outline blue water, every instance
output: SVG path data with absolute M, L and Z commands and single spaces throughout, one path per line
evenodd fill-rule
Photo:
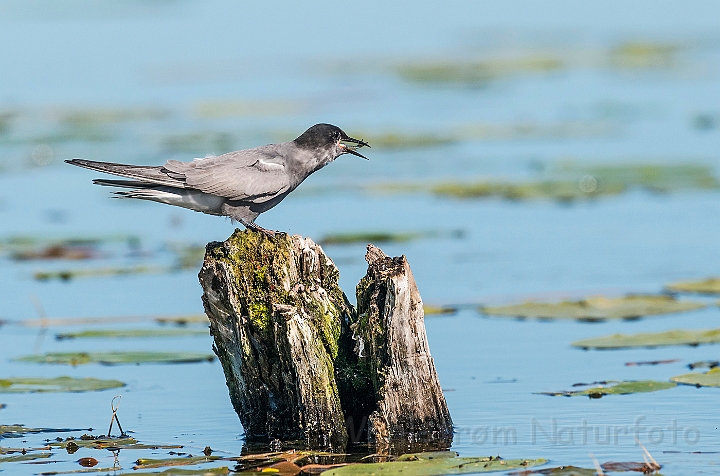
M 320 239 L 331 232 L 463 230 L 460 239 L 439 232 L 438 237 L 381 246 L 388 255 L 407 255 L 426 304 L 481 304 L 660 291 L 667 282 L 717 275 L 720 269 L 719 192 L 690 191 L 661 195 L 640 191 L 565 206 L 550 201 L 446 200 L 424 193 L 376 193 L 367 188 L 381 183 L 484 179 L 513 180 L 532 178 L 557 164 L 701 163 L 717 169 L 720 147 L 720 5 L 708 2 L 606 2 L 596 5 L 573 2 L 456 2 L 272 3 L 173 1 L 54 2 L 46 1 L 4 2 L 0 7 L 0 112 L 13 114 L 0 139 L 0 241 L 19 235 L 55 238 L 136 235 L 147 257 L 136 257 L 122 244 L 105 245 L 106 256 L 86 263 L 15 261 L 0 247 L 0 320 L 19 321 L 38 318 L 37 302 L 49 318 L 201 314 L 197 269 L 170 273 L 38 282 L 31 276 L 38 270 L 172 263 L 165 243 L 202 244 L 226 239 L 236 227 L 230 221 L 151 203 L 131 203 L 109 199 L 109 190 L 90 185 L 97 174 L 62 164 L 69 157 L 154 164 L 291 139 L 316 122 L 334 122 L 351 135 L 391 132 L 460 137 L 459 141 L 435 147 L 367 150 L 369 162 L 347 155 L 313 176 L 281 204 L 258 219 L 260 225 Z M 681 387 L 655 393 L 590 399 L 545 397 L 532 392 L 567 390 L 575 383 L 611 379 L 665 379 L 685 372 L 688 362 L 719 359 L 717 346 L 586 352 L 569 347 L 571 341 L 605 334 L 718 327 L 718 309 L 714 305 L 704 310 L 637 321 L 593 324 L 509 320 L 483 317 L 469 307 L 452 316 L 426 318 L 430 346 L 457 431 L 453 448 L 464 455 L 501 455 L 506 458 L 549 458 L 552 464 L 592 467 L 591 453 L 601 461 L 642 461 L 635 434 L 663 466 L 663 474 L 712 473 L 720 461 L 719 451 L 718 389 Z M 133 340 L 55 341 L 53 334 L 80 328 L 60 325 L 39 338 L 37 329 L 10 324 L 0 327 L 0 376 L 88 376 L 123 380 L 128 385 L 121 390 L 74 394 L 0 395 L 0 424 L 20 423 L 33 427 L 108 428 L 112 396 L 123 394 L 119 415 L 123 426 L 143 442 L 184 444 L 196 455 L 208 444 L 222 455 L 237 455 L 242 449 L 242 427 L 231 407 L 220 364 L 61 367 L 16 363 L 11 359 L 37 351 L 153 349 L 210 352 L 211 337 Z M 514 70 L 481 85 L 416 84 L 397 74 L 398 66 L 432 61 L 513 60 L 540 56 L 561 57 L 563 67 L 552 71 Z M 674 52 L 671 64 L 631 67 L 612 66 L 610 52 L 629 41 L 671 46 Z M 49 465 L 0 464 L 7 475 L 78 469 L 77 457 L 94 456 L 103 467 L 113 466 L 112 454 L 83 450 L 71 456 L 56 450 Z M 342 287 L 350 296 L 365 271 L 363 245 L 325 247 L 340 269 Z M 75 127 L 62 118 L 76 111 L 131 112 L 130 118 Z M 39 446 L 50 434 L 1 441 L 3 447 Z M 148 452 L 121 452 L 120 463 L 126 471 Z M 626 367 L 625 361 L 680 359 L 669 365 Z M 140 328 L 151 323 L 118 323 L 115 327 Z

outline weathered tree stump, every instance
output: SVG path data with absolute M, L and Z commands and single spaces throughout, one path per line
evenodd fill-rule
M 430 352 L 425 330 L 423 305 L 419 291 L 405 256 L 390 258 L 374 245 L 368 245 L 366 259 L 369 265 L 367 274 L 357 286 L 357 321 L 350 326 L 356 343 L 354 353 L 361 367 L 372 382 L 377 408 L 369 416 L 372 435 L 379 444 L 388 444 L 394 441 L 404 441 L 412 443 L 434 443 L 438 446 L 451 445 L 453 432 L 451 419 Z
M 350 304 L 338 284 L 339 271 L 318 245 L 308 238 L 280 234 L 270 238 L 261 233 L 237 230 L 225 243 L 209 243 L 199 278 L 204 291 L 203 300 L 214 342 L 213 348 L 223 366 L 232 404 L 241 421 L 248 441 L 301 440 L 307 447 L 343 451 L 348 442 L 367 436 L 382 446 L 397 440 L 409 443 L 426 443 L 439 448 L 449 446 L 452 440 L 452 424 L 428 348 L 423 321 L 422 301 L 405 258 L 390 258 L 370 244 L 368 248 L 368 273 L 358 285 L 358 313 Z

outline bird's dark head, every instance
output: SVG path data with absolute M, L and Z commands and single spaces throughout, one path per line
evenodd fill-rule
M 336 126 L 322 123 L 314 125 L 293 141 L 295 144 L 302 148 L 314 150 L 320 149 L 329 150 L 335 149 L 335 157 L 347 153 L 368 159 L 355 150 L 365 146 L 370 147 L 367 143 L 362 140 L 351 138 L 346 133 Z

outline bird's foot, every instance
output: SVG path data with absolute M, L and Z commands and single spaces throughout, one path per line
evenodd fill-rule
M 247 222 L 243 220 L 241 223 L 248 229 L 255 232 L 260 232 L 273 239 L 277 234 L 280 234 L 284 232 L 270 230 L 262 227 L 258 225 L 253 222 Z

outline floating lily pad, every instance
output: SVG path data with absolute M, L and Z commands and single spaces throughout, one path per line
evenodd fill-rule
M 596 198 L 602 196 L 615 195 L 638 188 L 654 192 L 669 192 L 685 190 L 703 190 L 720 188 L 720 182 L 714 174 L 712 167 L 700 164 L 625 164 L 584 167 L 565 164 L 551 171 L 548 177 L 532 181 L 520 182 L 485 181 L 471 182 L 448 182 L 431 186 L 430 190 L 437 195 L 463 199 L 494 197 L 516 200 L 550 199 L 564 202 Z
M 53 318 L 31 319 L 16 322 L 14 323 L 28 327 L 49 327 L 85 325 L 112 324 L 135 322 L 156 322 L 160 324 L 173 324 L 181 326 L 191 324 L 201 324 L 208 325 L 209 321 L 206 315 L 203 314 L 193 315 L 164 316 L 150 315 L 145 316 L 141 315 L 131 316 L 106 316 L 94 317 L 72 318 Z
M 614 462 L 612 461 L 601 464 L 601 468 L 606 471 L 613 472 L 637 472 L 645 474 L 653 474 L 660 470 L 662 466 L 653 460 L 654 461 L 638 462 Z
M 180 445 L 152 444 L 139 443 L 135 438 L 125 436 L 119 437 L 94 436 L 87 434 L 77 438 L 68 438 L 62 441 L 55 441 L 48 443 L 48 446 L 66 449 L 70 453 L 74 453 L 79 448 L 110 449 L 127 449 L 138 450 L 149 449 L 153 450 L 158 449 L 178 449 L 184 447 Z
M 680 359 L 666 359 L 662 360 L 644 361 L 626 362 L 624 366 L 638 366 L 655 365 L 668 364 L 675 363 L 680 361 Z
M 653 392 L 672 388 L 677 385 L 672 382 L 668 382 L 648 380 L 642 381 L 619 381 L 621 382 L 610 381 L 606 382 L 611 386 L 598 386 L 583 390 L 564 391 L 556 392 L 538 392 L 538 394 L 554 396 L 587 396 L 591 398 L 600 398 L 605 395 L 625 395 L 629 394 Z
M 122 267 L 87 268 L 79 269 L 71 269 L 56 271 L 39 271 L 34 273 L 33 277 L 37 280 L 41 281 L 56 280 L 54 279 L 65 281 L 78 278 L 95 277 L 118 276 L 146 274 L 159 274 L 177 271 L 177 267 L 165 266 L 142 266 Z
M 688 364 L 688 367 L 692 370 L 699 368 L 706 368 L 711 369 L 720 366 L 720 361 L 715 360 L 713 361 L 699 361 Z
M 582 182 L 576 181 L 564 181 L 552 180 L 545 181 L 513 183 L 503 182 L 448 183 L 437 185 L 432 188 L 433 193 L 440 196 L 463 199 L 490 197 L 497 197 L 512 200 L 523 200 L 546 199 L 562 201 L 571 201 L 595 198 L 601 195 L 615 195 L 625 191 L 625 187 L 621 185 L 615 185 L 584 187 Z
M 461 61 L 428 61 L 420 63 L 402 65 L 396 69 L 400 77 L 407 81 L 424 84 L 438 84 L 479 87 L 484 86 L 497 79 L 511 75 L 525 73 L 541 73 L 555 71 L 564 67 L 564 60 L 556 56 L 540 55 L 530 55 L 526 57 Z
M 42 363 L 77 365 L 96 363 L 107 365 L 153 363 L 189 363 L 209 361 L 214 361 L 214 355 L 188 352 L 170 352 L 132 351 L 130 352 L 77 352 L 51 353 L 25 356 L 15 359 L 16 361 Z
M 205 314 L 200 314 L 196 315 L 158 317 L 153 320 L 161 324 L 172 324 L 180 326 L 183 326 L 191 324 L 201 324 L 205 325 L 209 324 L 209 320 Z
M 458 142 L 461 138 L 456 135 L 447 134 L 445 135 L 440 135 L 432 133 L 412 133 L 397 131 L 392 131 L 379 134 L 365 134 L 358 132 L 355 136 L 364 138 L 373 148 L 392 149 L 407 149 L 437 147 Z
M 519 476 L 527 476 L 535 474 L 558 476 L 596 476 L 597 472 L 595 469 L 583 468 L 572 466 L 559 466 L 559 467 L 513 472 L 509 473 L 510 475 Z
M 670 296 L 660 295 L 631 295 L 619 298 L 610 298 L 599 296 L 577 301 L 565 301 L 553 303 L 541 302 L 527 302 L 520 304 L 501 306 L 487 306 L 481 307 L 480 311 L 487 315 L 526 318 L 553 319 L 573 319 L 585 321 L 600 321 L 608 319 L 633 319 L 645 316 L 679 312 L 700 309 L 707 306 L 703 303 L 688 301 L 679 301 Z
M 62 429 L 52 428 L 29 428 L 22 425 L 0 425 L 0 438 L 17 438 L 22 437 L 29 433 L 33 434 L 38 433 L 53 433 L 77 431 L 90 431 L 85 429 L 63 428 Z
M 14 378 L 0 379 L 0 393 L 36 393 L 59 392 L 77 392 L 96 391 L 122 387 L 126 384 L 116 380 L 107 380 L 91 378 L 75 378 L 64 376 L 53 378 Z
M 421 238 L 423 235 L 418 232 L 397 233 L 385 232 L 357 232 L 355 233 L 341 233 L 326 235 L 320 241 L 321 246 L 336 245 L 343 245 L 361 243 L 399 243 L 411 241 Z
M 115 476 L 131 475 L 136 476 L 139 474 L 146 475 L 155 475 L 178 476 L 195 476 L 218 475 L 225 475 L 230 474 L 229 468 L 225 466 L 221 467 L 196 469 L 172 468 L 157 472 L 145 472 L 139 473 L 135 472 L 129 473 L 114 473 Z
M 672 381 L 682 384 L 693 385 L 700 387 L 705 386 L 720 387 L 720 367 L 715 367 L 704 373 L 689 373 L 677 376 L 671 378 Z
M 331 469 L 321 474 L 328 476 L 348 476 L 373 474 L 427 476 L 455 474 L 466 474 L 499 471 L 507 471 L 513 469 L 526 468 L 546 463 L 547 459 L 523 460 L 504 460 L 498 457 L 457 457 L 457 453 L 451 452 L 421 453 L 402 456 L 396 461 L 381 463 L 356 464 L 344 466 L 340 468 Z
M 424 314 L 425 316 L 432 315 L 449 315 L 458 313 L 458 308 L 450 306 L 443 306 L 427 305 L 427 304 L 423 306 Z
M 696 293 L 703 294 L 720 294 L 720 278 L 716 277 L 713 277 L 701 280 L 687 281 L 682 281 L 669 284 L 665 287 L 668 291 L 675 292 Z
M 209 335 L 208 330 L 190 329 L 175 329 L 169 328 L 167 329 L 110 329 L 88 330 L 77 332 L 56 334 L 56 339 L 61 340 L 65 339 L 86 338 L 137 338 L 174 337 L 180 337 L 198 335 Z
M 180 269 L 192 269 L 199 268 L 202 264 L 205 254 L 205 246 L 170 243 L 167 245 L 170 250 L 175 253 L 176 259 L 175 268 Z
M 341 245 L 375 243 L 400 243 L 412 241 L 425 238 L 461 238 L 465 236 L 464 230 L 448 230 L 446 231 L 391 232 L 358 232 L 330 234 L 322 238 L 320 242 L 321 246 L 334 245 Z
M 678 54 L 682 48 L 678 45 L 674 44 L 662 44 L 647 42 L 630 41 L 621 44 L 609 52 L 610 65 L 618 68 L 639 69 L 671 68 L 677 66 L 678 62 Z
M 4 456 L 0 457 L 0 463 L 19 462 L 29 461 L 39 459 L 49 458 L 53 453 L 42 452 L 44 453 L 31 453 L 15 455 L 8 456 Z
M 11 254 L 12 259 L 19 261 L 36 260 L 86 260 L 98 258 L 100 255 L 98 251 L 95 247 L 84 245 L 55 244 L 36 250 L 19 250 Z
M 704 164 L 613 164 L 590 167 L 572 166 L 565 166 L 557 169 L 554 173 L 560 175 L 566 173 L 578 179 L 585 177 L 591 178 L 595 180 L 599 188 L 606 186 L 613 187 L 620 186 L 629 189 L 640 188 L 655 192 L 667 192 L 687 190 L 717 189 L 720 185 L 712 167 Z
M 655 333 L 617 334 L 577 341 L 572 343 L 572 346 L 584 349 L 615 349 L 641 347 L 657 347 L 662 346 L 685 345 L 695 346 L 701 344 L 720 343 L 720 329 L 712 329 L 710 330 L 673 330 Z
M 161 467 L 193 465 L 206 463 L 218 460 L 220 456 L 195 456 L 193 457 L 170 458 L 166 459 L 157 459 L 141 458 L 136 461 L 133 469 L 157 468 Z

